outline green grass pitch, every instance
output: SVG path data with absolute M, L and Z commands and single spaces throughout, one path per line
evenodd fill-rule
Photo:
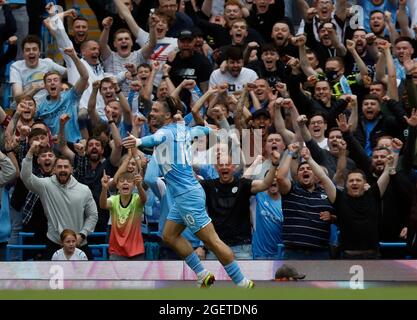
M 111 289 L 95 290 L 4 290 L 0 291 L 0 300 L 13 300 L 17 299 L 40 300 L 46 299 L 59 300 L 164 300 L 417 300 L 417 287 L 384 287 L 372 288 L 360 290 L 340 289 L 301 288 L 275 287 L 273 288 L 255 288 L 252 290 L 248 290 L 236 288 L 213 288 L 209 289 L 187 288 L 154 289 L 152 290 L 115 290 Z

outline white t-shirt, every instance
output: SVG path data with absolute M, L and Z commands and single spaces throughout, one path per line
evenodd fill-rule
M 161 65 L 165 64 L 169 55 L 178 48 L 178 42 L 177 38 L 165 37 L 165 38 L 157 40 L 157 43 L 153 50 L 153 54 L 151 56 L 150 60 L 157 60 Z M 141 28 L 137 35 L 136 41 L 141 47 L 145 46 L 149 39 L 149 33 L 144 31 Z M 156 75 L 154 81 L 154 86 L 158 86 L 161 81 L 163 73 L 162 68 Z
M 333 12 L 331 16 L 331 20 L 330 22 L 334 24 L 336 28 L 337 35 L 339 39 L 343 39 L 344 35 L 344 27 L 341 27 L 338 23 L 335 17 L 335 12 Z M 314 16 L 313 21 L 313 30 L 315 37 L 316 41 L 320 42 L 320 39 L 318 29 L 320 22 L 318 18 Z M 302 34 L 304 33 L 305 23 L 304 19 L 303 19 L 300 24 L 297 34 L 298 35 Z M 359 24 L 363 26 L 363 18 L 362 21 L 359 21 Z
M 105 77 L 111 75 L 106 74 L 103 67 L 101 63 L 95 66 L 91 66 L 87 61 L 82 58 L 81 61 L 87 69 L 89 76 L 87 89 L 83 93 L 79 104 L 79 108 L 87 108 L 89 99 L 92 92 L 92 83 L 98 80 L 101 80 Z M 76 67 L 74 63 L 71 58 L 64 54 L 64 59 L 67 65 L 68 69 L 68 82 L 73 85 L 77 82 L 80 76 Z M 104 110 L 105 106 L 104 100 L 99 91 L 97 95 L 96 105 L 96 109 L 100 117 L 101 118 L 107 120 Z
M 329 150 L 328 143 L 328 139 L 326 138 L 324 138 L 321 142 L 317 143 L 320 148 L 322 149 Z
M 25 60 L 20 60 L 15 62 L 11 65 L 10 72 L 10 83 L 12 84 L 16 83 L 21 85 L 24 90 L 30 88 L 32 84 L 39 83 L 43 82 L 43 78 L 46 73 L 50 71 L 56 71 L 63 75 L 67 69 L 64 67 L 54 62 L 49 58 L 44 59 L 39 59 L 38 67 L 32 68 L 28 68 L 26 65 Z M 38 105 L 47 95 L 47 91 L 44 89 L 35 94 L 34 99 Z
M 68 261 L 68 260 L 75 261 L 87 261 L 88 259 L 85 253 L 81 250 L 77 248 L 75 248 L 75 252 L 74 253 L 69 259 L 65 256 L 63 248 L 56 251 L 53 255 L 51 260 L 54 261 L 63 261 L 61 260 Z
M 258 77 L 255 71 L 247 68 L 243 67 L 238 77 L 233 77 L 227 70 L 225 73 L 221 73 L 220 69 L 213 71 L 210 77 L 209 86 L 212 87 L 215 85 L 219 85 L 226 82 L 229 86 L 228 93 L 234 93 L 232 92 L 243 90 L 244 86 L 246 83 L 255 81 Z
M 129 63 L 133 64 L 136 66 L 146 62 L 142 54 L 142 50 L 137 50 L 132 52 L 128 57 L 124 58 L 119 55 L 115 52 L 112 51 L 110 55 L 103 62 L 105 72 L 111 74 L 120 76 L 117 78 L 124 78 L 124 74 L 128 71 L 124 66 Z M 129 86 L 130 80 L 129 82 L 126 78 L 121 84 L 120 88 L 126 97 L 128 96 L 130 90 Z

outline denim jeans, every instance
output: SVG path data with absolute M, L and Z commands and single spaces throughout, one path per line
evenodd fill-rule
M 11 230 L 11 234 L 9 239 L 8 244 L 13 245 L 18 245 L 22 243 L 20 243 L 19 234 L 22 230 L 22 221 L 23 217 L 21 211 L 16 210 L 10 206 L 10 210 Z M 22 261 L 22 250 L 10 250 L 9 260 L 13 261 Z
M 237 260 L 252 260 L 253 258 L 252 249 L 252 245 L 250 244 L 243 244 L 245 245 L 240 245 L 230 246 L 235 256 L 236 261 Z M 216 260 L 217 258 L 213 252 L 209 251 L 206 256 L 206 260 Z

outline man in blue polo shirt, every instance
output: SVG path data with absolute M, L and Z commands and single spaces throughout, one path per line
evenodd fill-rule
M 64 51 L 73 61 L 80 75 L 80 77 L 73 87 L 70 90 L 63 92 L 62 85 L 62 79 L 60 74 L 54 71 L 46 73 L 44 77 L 45 88 L 48 92 L 48 96 L 40 103 L 37 114 L 36 116 L 44 121 L 46 125 L 50 128 L 52 135 L 57 135 L 59 131 L 59 119 L 62 114 L 69 114 L 70 119 L 65 129 L 65 135 L 67 140 L 73 143 L 78 142 L 81 138 L 77 116 L 79 103 L 81 96 L 88 85 L 88 72 L 84 65 L 80 60 L 75 52 L 74 48 L 66 48 Z

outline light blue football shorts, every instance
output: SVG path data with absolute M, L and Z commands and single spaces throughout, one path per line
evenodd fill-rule
M 174 204 L 168 214 L 167 219 L 172 221 L 178 224 L 182 224 L 187 226 L 193 233 L 197 232 L 207 225 L 212 221 L 208 215 L 206 209 L 206 196 L 203 188 L 199 185 L 197 188 L 185 193 L 178 196 L 174 198 Z

